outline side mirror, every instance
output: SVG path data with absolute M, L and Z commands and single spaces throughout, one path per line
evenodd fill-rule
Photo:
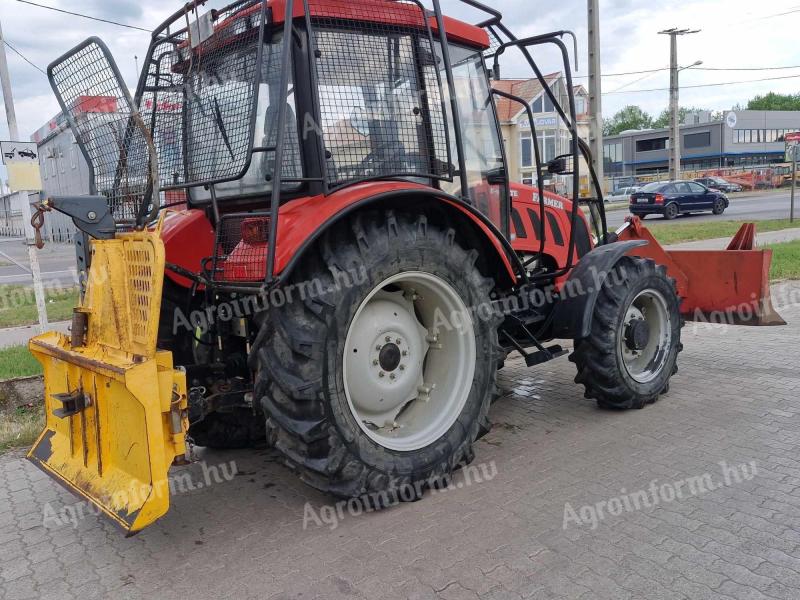
M 507 180 L 506 177 L 506 171 L 504 167 L 497 167 L 487 172 L 486 176 L 486 180 L 488 184 L 493 185 L 505 185 Z
M 566 157 L 557 157 L 547 163 L 546 169 L 548 173 L 558 175 L 565 174 L 569 173 L 568 161 Z

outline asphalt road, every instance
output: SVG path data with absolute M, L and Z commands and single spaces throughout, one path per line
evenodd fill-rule
M 42 249 L 38 251 L 42 280 L 46 284 L 62 287 L 72 286 L 77 284 L 75 251 L 73 245 L 49 243 Z M 0 237 L 0 284 L 20 284 L 27 285 L 32 283 L 29 266 L 28 250 L 21 240 Z
M 784 219 L 789 217 L 790 203 L 790 192 L 781 190 L 777 192 L 746 193 L 731 196 L 729 207 L 722 216 L 714 216 L 710 212 L 691 215 L 683 215 L 673 222 L 693 222 L 713 220 L 723 220 L 750 221 Z M 625 218 L 630 214 L 627 209 L 622 210 L 611 210 L 607 212 L 607 220 L 610 228 L 616 228 L 623 224 Z M 800 216 L 800 191 L 796 201 L 796 215 Z M 660 216 L 648 216 L 646 221 L 664 221 Z
M 715 216 L 708 213 L 680 217 L 673 222 L 679 223 L 690 221 L 720 220 L 755 221 L 788 218 L 790 201 L 789 190 L 776 192 L 747 193 L 731 197 L 731 205 L 722 216 Z M 67 286 L 76 284 L 75 257 L 72 245 L 48 243 L 43 250 L 38 252 L 43 281 L 47 284 L 63 286 Z M 20 240 L 0 237 L 0 284 L 31 284 L 27 249 Z M 615 229 L 622 225 L 629 212 L 625 209 L 608 211 L 607 216 L 609 227 Z M 656 222 L 664 220 L 657 216 L 650 216 L 647 220 Z M 800 215 L 800 196 L 797 211 Z M 13 262 L 21 263 L 22 267 Z

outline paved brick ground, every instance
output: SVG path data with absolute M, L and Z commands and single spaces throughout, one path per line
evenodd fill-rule
M 319 514 L 327 499 L 303 486 L 274 461 L 270 451 L 202 454 L 209 465 L 235 461 L 241 473 L 230 480 L 177 495 L 170 515 L 138 536 L 127 540 L 109 523 L 92 516 L 63 527 L 43 518 L 47 504 L 59 515 L 76 500 L 27 464 L 17 452 L 0 458 L 0 598 L 159 598 L 325 598 L 440 598 L 444 599 L 577 598 L 581 599 L 668 598 L 796 599 L 800 597 L 800 466 L 797 461 L 800 438 L 800 284 L 787 284 L 776 291 L 794 294 L 795 305 L 781 309 L 791 323 L 788 328 L 756 329 L 687 326 L 680 371 L 667 398 L 644 410 L 622 413 L 599 411 L 572 382 L 572 366 L 565 359 L 531 372 L 515 360 L 501 374 L 506 397 L 492 408 L 494 430 L 478 444 L 477 462 L 485 466 L 483 481 L 458 489 L 425 496 L 423 501 L 357 517 L 346 515 L 336 528 L 303 524 L 306 501 Z M 706 475 L 720 488 L 697 492 L 669 502 L 666 491 L 657 506 L 609 517 L 614 498 L 664 484 L 675 491 L 685 479 Z M 563 526 L 566 502 L 580 515 L 591 516 L 588 507 L 606 507 L 594 530 L 588 523 Z M 755 461 L 756 471 L 743 471 L 727 485 L 720 463 L 733 467 Z M 201 464 L 187 468 L 196 482 L 205 483 Z

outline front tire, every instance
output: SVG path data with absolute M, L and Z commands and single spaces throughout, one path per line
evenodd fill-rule
M 625 256 L 617 264 L 604 283 L 594 309 L 591 332 L 588 338 L 575 341 L 575 350 L 569 359 L 576 364 L 578 371 L 575 381 L 585 386 L 585 397 L 596 400 L 601 407 L 621 409 L 641 408 L 656 401 L 661 393 L 666 393 L 671 376 L 677 372 L 677 355 L 683 349 L 680 339 L 682 322 L 674 280 L 667 276 L 665 267 L 651 260 Z
M 725 210 L 725 202 L 721 199 L 717 199 L 714 204 L 712 211 L 713 215 L 722 215 Z
M 488 411 L 494 393 L 497 364 L 502 358 L 497 338 L 499 319 L 488 311 L 470 311 L 467 307 L 487 306 L 494 281 L 482 275 L 476 265 L 478 254 L 459 245 L 455 231 L 429 223 L 426 216 L 375 212 L 357 216 L 330 232 L 305 256 L 286 289 L 318 281 L 321 296 L 300 298 L 269 309 L 251 355 L 251 366 L 257 371 L 255 391 L 266 416 L 267 439 L 305 483 L 327 493 L 346 498 L 407 488 L 420 492 L 439 481 L 445 481 L 456 468 L 472 461 L 474 441 L 489 429 Z

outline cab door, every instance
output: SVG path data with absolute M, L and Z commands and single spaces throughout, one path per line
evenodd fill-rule
M 507 174 L 505 156 L 493 99 L 489 85 L 489 80 L 482 53 L 474 50 L 451 44 L 449 50 L 456 90 L 456 98 L 462 131 L 455 132 L 452 117 L 448 112 L 451 138 L 459 134 L 461 144 L 453 138 L 451 145 L 456 153 L 462 147 L 467 175 L 469 200 L 486 215 L 505 236 L 509 236 L 509 216 L 510 212 L 509 191 L 506 186 Z M 460 179 L 456 175 L 452 184 L 443 186 L 448 192 L 460 195 Z

